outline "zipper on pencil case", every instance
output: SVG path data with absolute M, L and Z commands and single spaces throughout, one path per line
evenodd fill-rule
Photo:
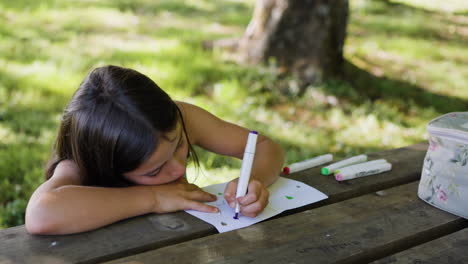
M 448 139 L 453 139 L 459 142 L 466 144 L 468 144 L 468 133 L 461 131 L 453 129 L 443 128 L 429 127 L 428 125 L 427 130 L 430 135 L 444 137 Z

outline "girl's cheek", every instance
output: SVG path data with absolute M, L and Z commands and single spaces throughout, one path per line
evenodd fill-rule
M 178 159 L 185 161 L 187 160 L 188 152 L 188 145 L 184 142 L 180 148 L 179 146 L 179 148 L 176 152 L 176 157 L 177 155 Z

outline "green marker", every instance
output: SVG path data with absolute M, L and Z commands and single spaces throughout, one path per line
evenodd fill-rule
M 335 171 L 340 168 L 359 163 L 367 161 L 367 155 L 366 155 L 362 154 L 364 155 L 359 155 L 334 163 L 322 168 L 320 172 L 324 175 L 329 175 L 333 173 Z

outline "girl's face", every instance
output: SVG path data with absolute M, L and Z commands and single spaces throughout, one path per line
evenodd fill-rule
M 123 174 L 127 179 L 137 184 L 144 185 L 159 185 L 175 181 L 181 178 L 185 175 L 188 149 L 188 145 L 183 131 L 182 126 L 179 122 L 175 130 L 167 134 L 166 138 L 162 137 L 156 150 L 150 157 L 150 158 L 134 170 Z

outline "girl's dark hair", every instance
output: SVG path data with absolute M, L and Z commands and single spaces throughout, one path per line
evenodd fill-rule
M 136 168 L 151 156 L 157 147 L 161 138 L 176 128 L 177 122 L 180 118 L 185 133 L 191 155 L 198 166 L 198 158 L 189 141 L 181 111 L 169 95 L 148 77 L 134 70 L 115 66 L 106 66 L 97 68 L 90 72 L 73 96 L 64 112 L 54 147 L 54 152 L 46 168 L 46 179 L 51 178 L 57 165 L 61 160 L 71 160 L 76 163 L 80 171 L 81 180 L 84 185 L 117 187 L 133 185 L 121 175 Z

